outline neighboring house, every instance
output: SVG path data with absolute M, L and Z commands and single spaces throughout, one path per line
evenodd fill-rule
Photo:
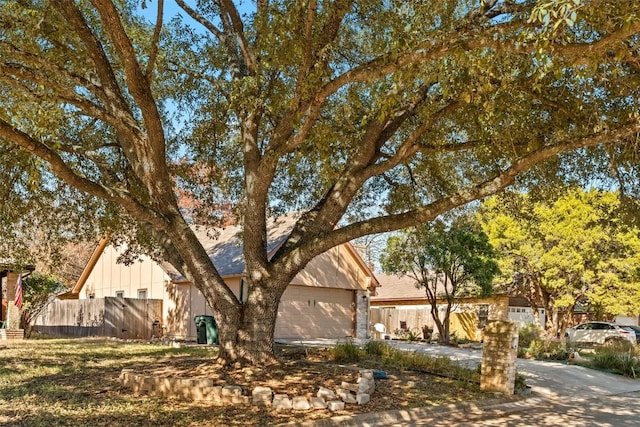
M 328 251 L 312 260 L 292 281 L 281 298 L 275 331 L 275 338 L 337 338 L 352 337 L 365 338 L 368 333 L 369 291 L 377 287 L 377 282 L 371 271 L 350 244 L 343 244 Z M 174 267 L 167 263 L 158 263 L 144 256 L 128 266 L 117 262 L 120 251 L 103 238 L 97 247 L 73 290 L 60 296 L 60 299 L 113 297 L 147 299 L 159 299 L 163 300 L 162 321 L 165 335 L 177 339 L 196 339 L 195 315 L 212 315 L 212 311 L 199 290 L 178 273 Z M 245 299 L 247 295 L 242 278 L 246 274 L 242 253 L 241 226 L 231 226 L 208 231 L 203 228 L 196 228 L 196 233 L 220 274 L 239 300 Z M 293 216 L 283 216 L 269 222 L 268 231 L 268 250 L 272 255 L 284 241 L 295 223 Z
M 15 261 L 4 259 L 0 259 L 0 323 L 3 322 L 8 321 L 11 314 L 8 312 L 13 310 L 14 318 L 12 319 L 14 324 L 10 326 L 17 328 L 15 321 L 19 322 L 19 310 L 15 307 L 14 303 L 16 284 L 19 273 L 23 278 L 29 275 L 36 268 L 32 265 L 25 265 L 19 270 L 15 271 Z
M 437 331 L 434 320 L 431 315 L 431 305 L 424 288 L 416 286 L 416 281 L 407 276 L 376 274 L 380 286 L 376 291 L 376 295 L 371 297 L 371 303 L 370 316 L 372 324 L 380 323 L 384 325 L 385 334 L 393 338 L 397 329 L 411 329 L 419 331 L 425 326 Z M 509 297 L 502 295 L 486 298 L 461 298 L 453 305 L 450 317 L 450 333 L 462 338 L 477 340 L 481 339 L 481 330 L 487 320 L 496 319 L 506 319 L 509 312 Z M 440 319 L 444 318 L 444 311 L 447 303 L 443 300 L 438 300 Z

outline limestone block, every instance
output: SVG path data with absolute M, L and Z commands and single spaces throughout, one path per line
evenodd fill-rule
M 359 405 L 363 405 L 369 402 L 370 400 L 370 395 L 366 393 L 358 393 L 356 396 L 356 403 Z
M 310 403 L 312 408 L 315 409 L 326 409 L 327 405 L 326 401 L 323 398 L 319 397 L 312 397 Z
M 337 397 L 333 391 L 329 389 L 324 387 L 320 387 L 317 393 L 317 397 L 324 399 L 325 401 L 329 401 L 337 399 Z
M 222 402 L 227 403 L 238 403 L 233 401 L 235 397 L 236 402 L 242 395 L 242 388 L 238 386 L 224 386 L 221 391 L 221 398 Z
M 242 387 L 236 386 L 224 386 L 222 389 L 221 394 L 223 397 L 226 396 L 241 396 L 242 394 Z
M 291 399 L 285 394 L 275 394 L 273 398 L 272 407 L 276 410 L 291 410 L 293 406 L 292 403 Z
M 249 397 L 250 396 L 232 396 L 231 401 L 231 403 L 236 404 L 248 404 L 250 400 Z
M 337 400 L 333 400 L 329 402 L 328 401 L 327 408 L 332 412 L 344 410 L 345 404 L 345 402 Z
M 161 378 L 157 385 L 157 390 L 161 395 L 166 396 L 170 396 L 172 393 L 174 387 L 172 382 L 170 378 Z
M 272 401 L 273 393 L 272 389 L 269 387 L 257 386 L 252 391 L 252 404 L 260 406 L 267 406 L 271 405 Z
M 340 388 L 348 390 L 355 392 L 358 392 L 359 390 L 359 386 L 360 385 L 346 382 L 343 381 Z
M 360 370 L 359 373 L 361 378 L 366 378 L 372 380 L 374 380 L 374 375 L 373 370 L 369 369 L 362 369 L 364 370 Z
M 204 400 L 204 394 L 201 387 L 194 387 L 192 388 L 191 389 L 191 399 L 195 401 L 200 401 Z
M 306 397 L 302 396 L 297 396 L 293 398 L 292 402 L 292 406 L 294 410 L 308 410 L 312 407 Z
M 356 401 L 354 395 L 348 390 L 339 388 L 336 391 L 337 396 L 344 402 L 347 403 L 356 403 Z
M 370 394 L 371 396 L 375 390 L 375 382 L 373 379 L 369 379 L 364 377 L 362 377 L 358 379 L 358 392 L 363 393 Z
M 200 387 L 202 388 L 206 387 L 210 387 L 214 385 L 214 380 L 212 379 L 208 379 L 202 378 L 200 379 L 192 380 L 192 385 L 196 387 Z
M 213 386 L 205 389 L 205 400 L 210 401 L 217 402 L 221 402 L 222 400 L 222 386 Z

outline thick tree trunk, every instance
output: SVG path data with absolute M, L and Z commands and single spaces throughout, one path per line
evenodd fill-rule
M 219 362 L 223 364 L 240 363 L 247 363 L 259 366 L 269 365 L 277 363 L 274 353 L 274 329 L 278 307 L 278 302 L 273 296 L 259 301 L 248 302 L 241 306 L 239 319 L 223 315 L 222 320 L 219 324 L 219 339 L 220 345 Z
M 253 284 L 249 278 L 245 283 L 249 288 L 247 300 L 242 304 L 238 304 L 238 310 L 233 310 L 226 312 L 215 313 L 218 319 L 220 351 L 218 362 L 226 365 L 236 363 L 263 366 L 277 363 L 274 351 L 274 338 L 275 326 L 280 298 L 286 287 L 286 283 L 281 281 L 261 281 Z

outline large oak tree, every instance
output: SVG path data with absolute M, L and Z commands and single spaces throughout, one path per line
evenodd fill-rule
M 219 321 L 222 360 L 260 363 L 273 362 L 273 331 L 279 299 L 292 278 L 314 257 L 332 247 L 362 236 L 401 229 L 432 220 L 449 210 L 500 191 L 521 176 L 523 185 L 566 176 L 568 171 L 610 173 L 620 180 L 635 176 L 637 114 L 639 14 L 637 0 L 553 1 L 470 0 L 404 1 L 234 1 L 230 0 L 176 1 L 181 8 L 180 16 L 163 25 L 164 0 L 145 5 L 159 8 L 155 25 L 139 14 L 141 3 L 131 0 L 0 0 L 0 192 L 4 201 L 0 213 L 5 244 L 11 240 L 13 226 L 46 225 L 71 235 L 75 225 L 107 232 L 114 239 L 169 261 L 201 290 Z M 240 304 L 214 267 L 175 200 L 186 190 L 215 218 L 215 206 L 238 206 L 234 216 L 243 222 L 248 302 Z M 266 251 L 268 215 L 294 209 L 303 213 L 287 240 L 271 258 Z

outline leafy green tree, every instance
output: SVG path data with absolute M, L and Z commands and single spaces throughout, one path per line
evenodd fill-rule
M 370 0 L 322 1 L 177 1 L 181 15 L 165 20 L 162 0 L 154 24 L 142 16 L 139 7 L 157 4 L 132 0 L 0 0 L 0 229 L 2 250 L 16 251 L 32 226 L 44 227 L 55 238 L 108 234 L 114 243 L 125 243 L 132 253 L 147 253 L 169 262 L 201 290 L 219 321 L 222 362 L 274 363 L 273 334 L 279 299 L 293 277 L 314 257 L 332 247 L 368 235 L 397 230 L 431 221 L 452 209 L 496 193 L 519 180 L 524 185 L 571 177 L 619 180 L 627 192 L 639 191 L 635 139 L 639 128 L 637 108 L 639 81 L 637 47 L 640 22 L 637 0 L 554 1 L 456 0 L 411 2 Z M 241 305 L 220 276 L 193 232 L 189 218 L 214 224 L 224 217 L 215 207 L 234 206 L 234 217 L 243 223 L 248 301 Z M 270 215 L 292 210 L 303 212 L 287 240 L 271 255 L 267 250 L 267 223 Z M 197 200 L 195 215 L 184 211 L 177 199 Z
M 501 269 L 511 292 L 519 293 L 527 299 L 534 309 L 544 308 L 547 314 L 546 331 L 552 336 L 562 334 L 570 321 L 573 310 L 578 303 L 591 307 L 596 316 L 627 314 L 637 314 L 640 310 L 640 229 L 621 219 L 619 193 L 592 190 L 570 189 L 551 200 L 540 200 L 528 194 L 508 193 L 483 202 L 480 216 L 483 227 L 491 242 L 501 254 Z
M 58 279 L 51 275 L 34 273 L 24 280 L 23 287 L 23 305 L 20 312 L 21 320 L 21 326 L 25 331 L 25 335 L 27 338 L 31 335 L 32 323 L 38 316 L 44 312 L 47 307 L 55 298 L 56 294 L 62 292 L 65 288 Z
M 497 263 L 494 259 L 494 251 L 485 234 L 468 223 L 459 222 L 447 227 L 443 222 L 438 220 L 432 224 L 427 224 L 403 231 L 399 235 L 389 237 L 385 253 L 381 257 L 381 263 L 385 272 L 406 275 L 415 281 L 416 286 L 424 288 L 430 304 L 430 311 L 439 332 L 440 341 L 449 343 L 449 320 L 451 311 L 459 297 L 485 297 L 491 294 L 493 289 L 493 279 L 499 272 Z M 444 300 L 446 305 L 444 316 L 440 318 L 439 305 Z

